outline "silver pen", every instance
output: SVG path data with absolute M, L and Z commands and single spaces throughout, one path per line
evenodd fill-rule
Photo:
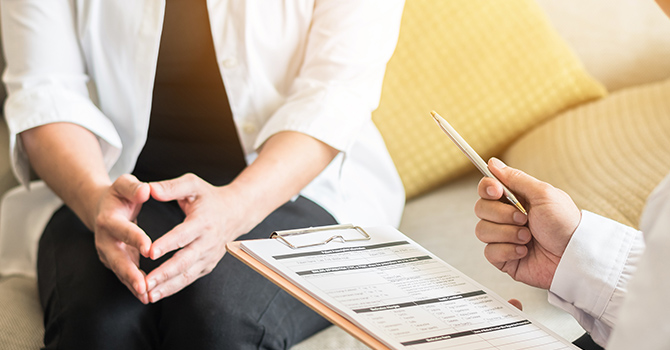
M 447 121 L 434 111 L 431 111 L 431 115 L 440 127 L 456 145 L 470 160 L 481 172 L 485 176 L 493 178 L 499 181 L 502 185 L 505 197 L 520 211 L 527 216 L 527 212 L 511 191 L 498 179 L 497 179 L 489 169 L 486 163 L 462 137 L 456 131 Z

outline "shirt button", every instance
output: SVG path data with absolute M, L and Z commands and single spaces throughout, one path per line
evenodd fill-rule
M 256 132 L 257 130 L 257 128 L 255 124 L 250 122 L 244 122 L 242 125 L 242 129 L 244 133 L 248 134 L 252 134 Z
M 229 58 L 225 58 L 222 62 L 222 65 L 226 68 L 232 68 L 236 66 L 237 64 L 237 59 L 234 57 L 227 57 Z

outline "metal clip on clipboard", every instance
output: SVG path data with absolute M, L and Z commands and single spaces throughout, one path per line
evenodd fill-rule
M 325 245 L 333 241 L 337 240 L 343 243 L 346 242 L 361 241 L 370 240 L 371 238 L 367 232 L 363 229 L 361 227 L 350 224 L 343 224 L 341 225 L 335 225 L 288 230 L 276 231 L 271 234 L 270 238 L 280 240 L 290 248 L 294 249 Z M 326 236 L 326 238 L 317 242 L 299 245 L 296 245 L 290 242 L 287 238 L 288 237 L 321 232 L 328 231 L 332 231 L 335 230 L 354 230 L 362 237 L 358 238 L 346 238 L 339 234 L 335 234 L 330 236 Z

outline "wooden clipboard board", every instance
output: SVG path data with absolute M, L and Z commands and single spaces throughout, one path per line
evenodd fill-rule
M 392 350 L 375 338 L 362 330 L 357 326 L 320 302 L 286 279 L 263 264 L 241 249 L 239 240 L 227 244 L 226 248 L 229 253 L 277 285 L 325 318 L 362 342 L 373 349 L 388 350 Z

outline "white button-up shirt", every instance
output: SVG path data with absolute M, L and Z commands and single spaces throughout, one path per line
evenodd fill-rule
M 385 67 L 395 47 L 403 5 L 403 0 L 304 0 L 282 1 L 207 0 L 216 55 L 242 145 L 249 161 L 253 161 L 257 149 L 273 134 L 287 130 L 307 134 L 341 151 L 324 171 L 301 191 L 302 195 L 320 204 L 340 221 L 363 225 L 398 225 L 404 203 L 404 190 L 379 133 L 371 120 L 371 112 L 378 106 Z M 37 242 L 47 221 L 61 202 L 42 182 L 33 182 L 28 190 L 30 166 L 20 140 L 20 132 L 48 123 L 69 122 L 83 126 L 96 135 L 112 179 L 132 170 L 146 139 L 150 114 L 152 92 L 165 4 L 165 0 L 2 0 L 2 30 L 8 67 L 3 76 L 9 93 L 4 112 L 10 131 L 10 148 L 13 170 L 24 187 L 12 190 L 4 198 L 0 214 L 0 274 L 19 273 L 34 275 Z
M 652 350 L 670 349 L 670 304 L 667 299 L 670 292 L 670 215 L 670 175 L 668 175 L 649 197 L 640 224 L 640 231 L 586 211 L 559 264 L 550 290 L 549 301 L 571 313 L 599 344 L 613 350 L 639 349 Z

